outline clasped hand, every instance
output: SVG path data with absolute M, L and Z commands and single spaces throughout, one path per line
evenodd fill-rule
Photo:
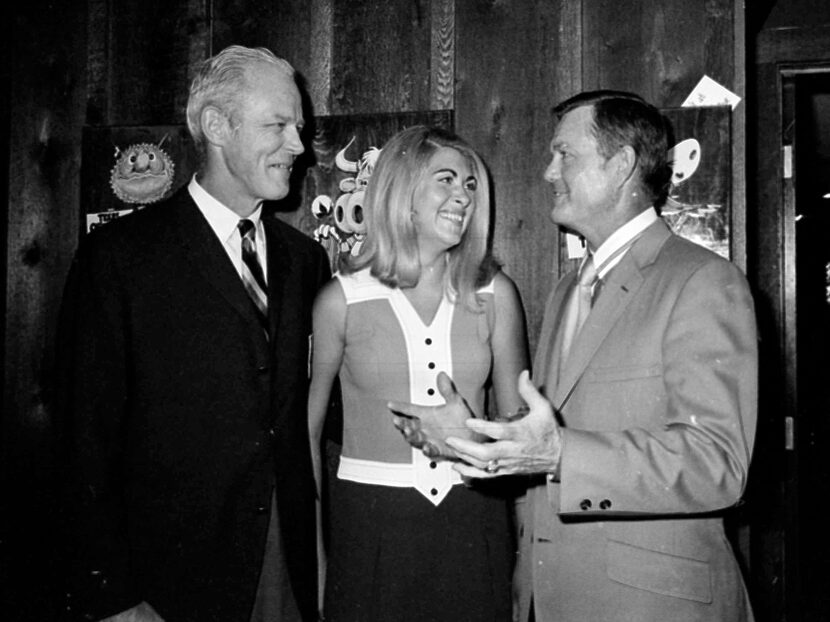
M 445 405 L 432 407 L 396 402 L 391 402 L 387 405 L 393 413 L 393 422 L 410 444 L 419 449 L 429 458 L 457 459 L 455 453 L 446 443 L 446 438 L 453 437 L 474 440 L 482 442 L 487 438 L 474 433 L 466 424 L 467 420 L 476 416 L 447 374 L 441 371 L 437 377 L 437 389 L 445 400 Z
M 393 422 L 411 445 L 421 449 L 428 457 L 441 457 L 458 461 L 453 467 L 466 477 L 483 478 L 512 474 L 558 473 L 562 446 L 560 427 L 556 420 L 552 406 L 534 387 L 526 370 L 519 375 L 518 385 L 519 393 L 530 409 L 523 418 L 510 422 L 489 421 L 476 418 L 448 376 L 442 372 L 438 377 L 437 386 L 446 403 L 441 406 L 430 407 L 392 401 L 388 405 L 393 414 Z

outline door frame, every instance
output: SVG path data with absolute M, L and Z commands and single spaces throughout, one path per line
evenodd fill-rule
M 750 588 L 757 620 L 802 621 L 803 584 L 799 530 L 799 422 L 797 408 L 795 249 L 795 211 L 794 178 L 788 175 L 792 161 L 792 142 L 786 130 L 794 96 L 789 85 L 798 75 L 830 69 L 830 25 L 812 28 L 762 30 L 754 43 L 754 102 L 747 136 L 752 156 L 748 204 L 755 207 L 748 211 L 748 275 L 755 292 L 760 334 L 760 367 L 759 422 L 749 492 L 752 511 Z

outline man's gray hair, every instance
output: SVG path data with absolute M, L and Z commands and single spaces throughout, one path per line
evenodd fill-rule
M 296 70 L 286 61 L 276 56 L 269 50 L 263 47 L 252 48 L 236 45 L 232 45 L 202 62 L 191 84 L 186 112 L 188 128 L 200 157 L 204 157 L 206 146 L 200 119 L 203 109 L 207 106 L 214 106 L 223 111 L 234 124 L 242 101 L 249 91 L 247 76 L 249 69 L 259 63 L 267 63 L 284 71 L 285 75 L 293 79 Z

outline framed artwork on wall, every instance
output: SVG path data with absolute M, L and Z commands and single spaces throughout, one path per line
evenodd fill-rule
M 169 196 L 189 181 L 196 169 L 197 159 L 187 128 L 183 125 L 163 125 L 159 126 L 88 126 L 84 128 L 82 140 L 81 201 L 84 232 L 88 232 L 112 220 L 126 215 Z
M 326 247 L 334 269 L 342 253 L 357 252 L 364 232 L 362 209 L 363 191 L 372 171 L 380 149 L 397 131 L 419 124 L 436 126 L 452 130 L 454 122 L 452 110 L 354 115 L 321 116 L 314 119 L 311 160 L 304 176 L 302 205 L 298 213 L 288 217 L 296 227 L 313 237 Z
M 661 111 L 670 123 L 673 135 L 669 157 L 673 164 L 673 175 L 668 199 L 662 210 L 662 216 L 675 233 L 707 248 L 728 259 L 732 259 L 730 241 L 732 224 L 731 107 L 727 106 L 711 107 L 689 107 L 665 109 Z

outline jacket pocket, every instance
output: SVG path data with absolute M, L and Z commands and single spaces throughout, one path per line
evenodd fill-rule
M 662 375 L 662 366 L 658 364 L 646 366 L 597 367 L 586 370 L 585 377 L 589 382 L 612 382 L 632 380 L 648 378 Z
M 659 552 L 616 541 L 608 540 L 606 551 L 607 575 L 612 580 L 625 585 L 659 594 L 705 603 L 712 603 L 711 573 L 708 562 Z

